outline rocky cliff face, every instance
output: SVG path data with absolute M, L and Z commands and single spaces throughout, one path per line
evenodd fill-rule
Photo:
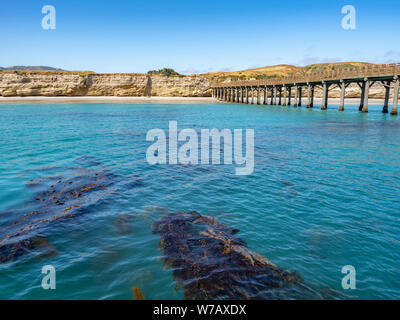
M 202 97 L 211 95 L 210 85 L 210 81 L 206 78 L 198 76 L 173 76 L 169 77 L 156 75 L 151 77 L 144 74 L 103 74 L 71 72 L 27 72 L 0 72 L 0 96 L 111 96 L 163 96 Z
M 159 75 L 154 75 L 150 76 L 143 74 L 103 74 L 79 72 L 35 71 L 20 71 L 12 72 L 2 71 L 0 74 L 0 96 L 10 97 L 11 96 L 152 96 L 187 97 L 204 97 L 211 96 L 210 83 L 210 78 L 199 76 L 172 76 L 168 77 Z M 372 98 L 383 98 L 385 93 L 384 87 L 380 82 L 371 87 L 369 95 Z M 346 98 L 357 98 L 361 96 L 361 91 L 357 84 L 351 84 L 346 90 Z M 340 90 L 336 87 L 332 87 L 329 93 L 329 97 L 340 97 Z M 322 97 L 322 90 L 317 87 L 315 91 L 315 97 Z M 303 96 L 308 95 L 304 89 Z M 231 81 L 223 81 L 228 83 Z

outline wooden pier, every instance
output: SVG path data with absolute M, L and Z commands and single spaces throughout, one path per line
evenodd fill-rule
M 398 115 L 398 108 L 400 77 L 400 64 L 388 64 L 384 65 L 369 66 L 362 68 L 343 68 L 328 72 L 322 72 L 306 74 L 294 74 L 287 77 L 275 78 L 260 80 L 239 81 L 220 83 L 214 83 L 211 85 L 213 97 L 221 101 L 234 103 L 261 104 L 261 98 L 263 94 L 263 104 L 278 105 L 298 107 L 302 106 L 304 91 L 307 101 L 306 107 L 311 109 L 314 105 L 314 92 L 316 87 L 322 88 L 322 100 L 321 109 L 324 110 L 328 108 L 328 95 L 330 90 L 336 87 L 340 88 L 341 93 L 340 98 L 339 111 L 344 111 L 346 89 L 350 84 L 355 83 L 359 86 L 361 90 L 359 111 L 368 112 L 369 91 L 372 86 L 377 83 L 381 83 L 385 88 L 385 98 L 382 113 L 388 113 L 390 90 L 393 90 L 393 102 L 391 112 L 392 115 Z

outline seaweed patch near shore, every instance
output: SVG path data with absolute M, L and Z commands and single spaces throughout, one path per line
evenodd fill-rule
M 173 269 L 173 275 L 178 287 L 184 288 L 184 299 L 272 299 L 287 298 L 287 293 L 294 287 L 302 284 L 302 279 L 297 273 L 282 269 L 260 254 L 249 249 L 244 241 L 235 235 L 240 230 L 231 228 L 211 217 L 203 216 L 195 211 L 187 213 L 173 213 L 165 216 L 155 224 L 153 232 L 160 235 L 160 248 L 164 254 L 165 267 Z
M 23 209 L 12 211 L 8 211 L 3 214 L 13 218 L 12 222 L 0 228 L 0 263 L 9 262 L 13 261 L 17 258 L 34 250 L 38 250 L 47 255 L 55 255 L 58 251 L 47 239 L 44 234 L 48 232 L 48 226 L 53 224 L 67 221 L 77 216 L 90 212 L 90 206 L 101 200 L 110 192 L 109 188 L 115 181 L 115 176 L 111 173 L 101 168 L 90 169 L 85 167 L 80 167 L 68 172 L 67 176 L 54 176 L 32 180 L 27 183 L 28 187 L 38 190 L 34 195 L 30 202 L 30 206 L 36 209 L 28 212 L 23 212 Z

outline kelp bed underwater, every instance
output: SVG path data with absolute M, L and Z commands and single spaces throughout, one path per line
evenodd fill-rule
M 158 212 L 152 231 L 160 236 L 160 250 L 162 250 L 166 268 L 172 268 L 172 274 L 178 288 L 183 289 L 185 299 L 273 299 L 304 298 L 307 291 L 307 298 L 326 298 L 305 285 L 298 273 L 282 269 L 258 253 L 249 249 L 244 241 L 237 236 L 238 230 L 221 223 L 217 219 L 204 216 L 195 211 L 187 213 L 179 212 L 178 213 Z M 118 177 L 107 170 L 102 165 L 90 163 L 90 169 L 86 166 L 71 168 L 66 176 L 53 176 L 31 180 L 27 183 L 28 187 L 36 191 L 28 205 L 36 210 L 25 212 L 26 208 L 15 211 L 0 212 L 1 217 L 20 218 L 1 224 L 0 229 L 0 263 L 13 262 L 25 255 L 37 251 L 48 258 L 57 255 L 57 249 L 46 239 L 46 234 L 52 232 L 54 224 L 67 222 L 80 216 L 85 216 L 93 210 L 92 206 L 111 194 L 121 186 L 116 184 L 122 182 L 122 188 L 133 188 L 142 184 L 137 176 L 129 177 Z M 118 214 L 114 220 L 118 235 L 130 234 L 132 230 L 131 222 L 132 214 Z M 143 293 L 135 286 L 133 290 L 136 299 L 144 299 Z
M 173 213 L 164 217 L 154 225 L 153 232 L 160 235 L 160 248 L 164 254 L 165 268 L 172 268 L 173 275 L 178 287 L 183 287 L 185 299 L 205 300 L 212 299 L 285 299 L 290 297 L 295 298 L 300 291 L 307 290 L 310 298 L 318 298 L 316 294 L 305 288 L 302 280 L 297 273 L 284 270 L 272 263 L 265 257 L 249 249 L 244 241 L 235 235 L 240 230 L 231 228 L 213 218 L 204 216 L 194 211 L 187 213 Z
M 0 228 L 0 263 L 11 262 L 20 257 L 33 251 L 38 250 L 42 252 L 45 256 L 53 256 L 57 254 L 57 250 L 47 239 L 43 234 L 47 232 L 54 224 L 65 222 L 75 217 L 85 214 L 90 206 L 92 204 L 101 199 L 108 193 L 107 189 L 115 182 L 115 176 L 104 169 L 91 169 L 84 167 L 70 169 L 66 177 L 58 176 L 54 176 L 27 181 L 27 187 L 41 190 L 33 195 L 30 204 L 36 209 L 25 213 L 20 213 L 21 210 L 1 212 L 1 216 L 12 216 L 14 214 L 20 218 Z

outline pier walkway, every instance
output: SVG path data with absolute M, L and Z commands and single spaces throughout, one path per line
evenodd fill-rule
M 261 104 L 261 95 L 263 95 L 263 104 L 278 105 L 298 107 L 302 105 L 303 93 L 306 92 L 307 102 L 307 108 L 312 108 L 314 104 L 314 92 L 316 87 L 320 87 L 323 91 L 321 109 L 323 110 L 327 109 L 329 90 L 339 86 L 341 93 L 340 98 L 339 111 L 343 111 L 345 101 L 346 89 L 351 83 L 357 83 L 361 90 L 359 111 L 368 112 L 369 91 L 372 86 L 378 82 L 382 83 L 385 88 L 385 99 L 382 112 L 388 113 L 390 91 L 393 90 L 393 102 L 391 112 L 392 115 L 398 115 L 398 102 L 400 79 L 400 64 L 389 64 L 383 65 L 370 66 L 362 68 L 344 68 L 328 72 L 321 72 L 306 74 L 294 74 L 287 77 L 275 78 L 260 80 L 237 81 L 221 83 L 211 83 L 213 97 L 221 101 L 234 103 Z

